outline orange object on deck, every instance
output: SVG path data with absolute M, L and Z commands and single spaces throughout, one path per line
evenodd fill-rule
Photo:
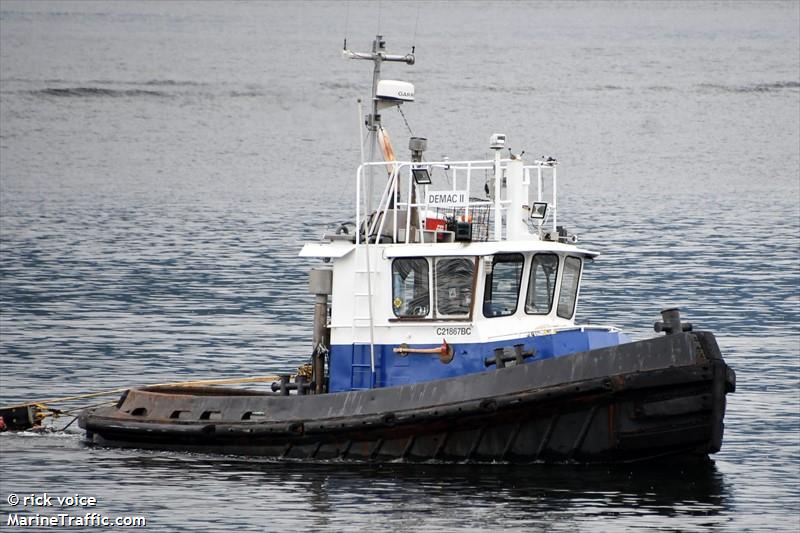
M 425 229 L 432 231 L 446 231 L 446 220 L 442 219 L 434 218 L 427 218 L 425 221 Z

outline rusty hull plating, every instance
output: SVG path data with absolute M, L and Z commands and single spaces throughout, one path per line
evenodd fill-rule
M 726 393 L 735 390 L 735 375 L 722 359 L 714 335 L 707 332 L 674 332 L 666 336 L 448 379 L 387 388 L 329 394 L 289 396 L 237 389 L 195 388 L 147 388 L 127 391 L 115 406 L 85 411 L 78 421 L 91 443 L 102 445 L 306 459 L 492 461 L 527 462 L 539 461 L 628 462 L 669 455 L 705 456 L 721 449 Z

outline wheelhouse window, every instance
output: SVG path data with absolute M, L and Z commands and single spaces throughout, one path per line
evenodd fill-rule
M 436 315 L 444 317 L 461 317 L 469 315 L 471 306 L 475 265 L 474 258 L 458 257 L 437 258 L 435 266 L 436 304 Z
M 396 317 L 424 317 L 428 315 L 430 308 L 429 273 L 428 261 L 423 258 L 405 258 L 394 260 L 392 264 L 393 312 Z
M 528 289 L 525 307 L 526 314 L 540 315 L 549 314 L 552 308 L 554 297 L 556 282 L 559 261 L 557 254 L 535 254 L 532 259 Z
M 578 290 L 581 268 L 581 258 L 570 256 L 565 259 L 560 290 L 557 307 L 557 315 L 562 318 L 571 319 L 574 313 L 576 299 Z
M 491 264 L 491 271 L 486 273 L 483 307 L 484 317 L 497 317 L 513 315 L 516 311 L 524 263 L 524 257 L 520 254 L 499 254 L 494 256 Z

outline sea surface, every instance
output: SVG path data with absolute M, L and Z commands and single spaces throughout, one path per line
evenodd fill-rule
M 309 357 L 313 302 L 306 289 L 309 261 L 296 258 L 302 244 L 354 217 L 355 169 L 360 159 L 358 99 L 370 96 L 371 63 L 341 59 L 343 38 L 353 50 L 367 51 L 376 32 L 384 34 L 390 53 L 416 52 L 416 65 L 385 64 L 384 77 L 414 82 L 418 101 L 403 106 L 408 123 L 393 109 L 383 115 L 402 159 L 411 133 L 429 138 L 428 159 L 484 158 L 492 132 L 506 133 L 513 152 L 560 159 L 559 221 L 578 234 L 582 246 L 602 253 L 586 270 L 577 320 L 584 323 L 618 325 L 637 339 L 648 338 L 663 306 L 678 305 L 695 328 L 714 331 L 725 357 L 738 375 L 737 391 L 729 396 L 723 449 L 706 465 L 599 466 L 288 463 L 232 457 L 86 447 L 76 423 L 57 433 L 0 434 L 0 529 L 12 513 L 54 515 L 61 508 L 11 506 L 10 494 L 97 497 L 97 506 L 66 509 L 71 515 L 144 516 L 151 531 L 799 531 L 800 519 L 800 5 L 796 2 L 259 2 L 1 2 L 0 7 L 0 404 L 160 382 L 292 371 Z M 66 415 L 55 422 L 61 429 L 73 419 Z

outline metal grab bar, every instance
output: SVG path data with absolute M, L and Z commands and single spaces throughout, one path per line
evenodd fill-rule
M 418 354 L 438 355 L 441 362 L 447 364 L 453 360 L 454 356 L 454 352 L 453 347 L 444 340 L 441 346 L 436 348 L 411 348 L 405 343 L 393 348 L 393 352 L 403 356 L 413 353 Z

